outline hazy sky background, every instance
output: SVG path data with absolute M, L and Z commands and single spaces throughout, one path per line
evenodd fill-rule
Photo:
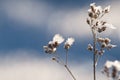
M 120 22 L 120 17 L 119 19 L 120 13 L 119 9 L 120 7 L 120 1 L 118 0 L 1 0 L 0 3 L 0 80 L 55 80 L 72 80 L 71 76 L 69 75 L 63 67 L 56 63 L 51 60 L 51 56 L 44 53 L 43 46 L 47 44 L 52 38 L 55 34 L 59 33 L 60 34 L 66 39 L 68 38 L 66 37 L 73 37 L 75 38 L 75 42 L 69 52 L 69 61 L 70 67 L 73 72 L 78 80 L 79 79 L 85 80 L 92 79 L 92 53 L 90 53 L 87 49 L 87 45 L 88 43 L 92 43 L 92 37 L 89 26 L 86 24 L 87 12 L 90 3 L 94 2 L 98 5 L 100 5 L 104 7 L 110 5 L 111 5 L 111 10 L 109 14 L 104 16 L 104 20 L 108 21 L 108 22 L 113 24 L 118 29 L 114 30 L 109 29 L 106 32 L 102 34 L 104 37 L 108 37 L 112 39 L 112 44 L 117 44 L 117 48 L 113 48 L 112 50 L 108 51 L 106 51 L 104 55 L 100 58 L 98 65 L 98 80 L 103 80 L 101 79 L 106 78 L 100 72 L 106 60 L 120 60 L 120 53 L 119 55 L 120 47 L 120 26 L 119 28 Z M 58 49 L 58 54 L 59 52 L 62 57 L 64 57 L 65 51 L 63 48 L 63 43 Z

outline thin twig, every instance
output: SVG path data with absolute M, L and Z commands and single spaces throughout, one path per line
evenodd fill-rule
M 94 50 L 93 55 L 93 74 L 94 80 L 96 80 L 96 64 L 95 66 L 96 60 L 96 31 L 95 33 L 92 29 L 93 37 L 93 52 Z
M 69 69 L 67 65 L 64 65 L 64 66 L 70 74 L 72 76 L 73 80 L 76 80 L 75 76 L 73 74 L 70 69 Z
M 52 55 L 57 59 L 55 61 L 60 64 L 62 65 L 66 65 L 65 64 L 64 62 L 58 54 L 56 51 L 55 55 Z
M 68 50 L 66 48 L 66 65 L 68 65 Z
M 72 80 L 76 80 L 75 76 L 73 74 L 66 64 L 66 63 L 64 63 L 60 57 L 60 56 L 57 55 L 59 54 L 55 55 L 56 60 L 55 61 L 59 64 L 63 65 L 72 77 L 74 79 Z M 66 56 L 68 57 L 68 51 Z M 66 61 L 67 63 L 67 58 L 66 57 Z

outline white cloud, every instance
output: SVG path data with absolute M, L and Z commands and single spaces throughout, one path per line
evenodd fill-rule
M 50 19 L 48 23 L 49 29 L 51 31 L 62 32 L 60 33 L 67 34 L 81 37 L 85 36 L 83 37 L 85 37 L 90 35 L 91 34 L 90 29 L 88 24 L 87 26 L 86 19 L 88 14 L 87 13 L 87 12 L 89 5 L 87 6 L 85 6 L 81 8 L 71 9 L 62 9 L 58 10 L 55 14 L 54 12 Z M 112 2 L 111 5 L 112 8 L 108 14 L 104 16 L 103 20 L 107 21 L 107 22 L 112 24 L 116 27 L 118 28 L 115 30 L 114 30 L 107 28 L 106 32 L 102 33 L 102 35 L 110 36 L 112 34 L 116 35 L 116 34 L 118 35 L 120 31 L 119 25 L 120 25 L 118 16 L 119 16 L 120 11 L 117 9 L 120 7 L 119 5 L 119 1 L 118 3 L 116 2 Z M 105 6 L 105 4 L 106 3 L 108 2 L 106 2 L 104 3 L 103 1 L 104 4 L 100 4 L 101 6 Z
M 27 61 L 23 62 L 18 62 L 10 64 L 11 62 L 9 59 L 9 65 L 0 65 L 0 80 L 9 80 L 7 79 L 12 80 L 59 80 L 63 79 L 72 80 L 72 78 L 68 73 L 65 68 L 54 62 L 50 61 L 47 59 L 42 59 L 41 61 L 41 59 L 37 61 L 25 62 Z M 81 65 L 76 66 L 75 65 L 71 66 L 73 68 L 71 68 L 77 79 L 82 79 L 87 80 L 91 78 L 92 80 L 92 74 L 91 70 L 88 70 L 91 68 L 86 67 L 89 65 L 86 65 L 82 66 L 84 65 L 79 66 Z M 98 76 L 99 78 L 101 77 L 99 76 Z
M 40 3 L 36 1 L 29 1 L 31 0 L 23 1 L 19 1 L 15 0 L 17 1 L 3 1 L 2 6 L 2 7 L 4 11 L 8 16 L 9 17 L 14 20 L 16 20 L 20 22 L 29 24 L 32 25 L 30 24 L 37 26 L 39 26 L 45 24 L 46 21 L 49 16 L 47 15 L 51 14 L 51 6 L 50 6 L 46 3 L 40 2 Z
M 37 53 L 33 52 L 35 51 L 23 51 L 25 50 L 21 51 L 20 50 L 18 51 L 12 51 L 7 53 L 9 54 L 8 57 L 0 60 L 1 61 L 0 64 L 0 80 L 9 80 L 7 79 L 12 80 L 73 80 L 69 73 L 68 73 L 64 67 L 51 60 L 48 58 L 40 58 L 39 56 L 39 58 L 35 56 L 32 56 Z M 70 68 L 71 70 L 74 74 L 77 80 L 81 79 L 84 80 L 92 79 L 93 75 L 92 77 L 92 65 L 91 63 L 92 61 L 88 62 L 83 63 L 85 64 L 71 64 Z M 104 76 L 100 74 L 102 73 L 97 73 L 98 75 L 98 79 L 102 80 L 104 77 Z M 26 54 L 26 56 L 20 56 L 20 52 L 22 54 Z M 14 56 L 10 56 L 11 52 L 13 53 L 14 52 Z M 29 54 L 31 54 L 33 53 L 34 54 L 32 55 Z M 17 55 L 15 54 L 19 54 L 19 56 Z
M 55 6 L 52 5 L 46 2 L 42 2 L 32 1 L 28 0 L 30 1 L 15 1 L 9 2 L 11 1 L 5 2 L 3 4 L 3 9 L 10 18 L 17 20 L 21 22 L 22 22 L 32 25 L 30 24 L 37 26 L 41 29 L 41 26 L 45 25 L 47 26 L 46 30 L 50 32 L 59 33 L 61 33 L 65 35 L 72 35 L 76 36 L 83 37 L 87 36 L 91 34 L 90 31 L 89 27 L 86 22 L 87 14 L 87 12 L 89 5 L 81 8 L 72 8 L 68 9 L 68 8 L 63 9 L 59 8 L 56 9 Z M 114 30 L 109 29 L 105 34 L 109 35 L 108 36 L 114 33 L 114 32 L 120 37 L 119 33 L 120 31 L 119 25 L 120 25 L 119 21 L 120 21 L 118 17 L 120 12 L 118 9 L 120 8 L 119 1 L 111 1 L 111 3 L 110 2 L 106 2 L 100 5 L 107 6 L 106 3 L 110 3 L 110 4 L 107 5 L 111 5 L 111 9 L 109 14 L 105 16 L 105 20 L 106 20 L 114 25 L 118 29 Z
M 48 27 L 50 31 L 54 30 L 53 31 L 64 33 L 62 34 L 76 35 L 78 36 L 79 34 L 80 37 L 89 33 L 90 29 L 89 31 L 89 27 L 86 23 L 86 21 L 87 11 L 86 11 L 82 9 L 75 9 L 77 10 L 71 9 L 73 10 L 60 10 L 52 15 L 49 21 L 48 22 Z

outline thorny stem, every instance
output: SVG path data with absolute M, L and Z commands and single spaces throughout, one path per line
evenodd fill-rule
M 70 74 L 72 76 L 73 80 L 76 80 L 75 76 L 73 75 L 71 71 L 68 67 L 69 66 L 65 65 L 64 66 Z

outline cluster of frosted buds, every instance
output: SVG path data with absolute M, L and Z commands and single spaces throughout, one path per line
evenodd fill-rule
M 88 13 L 89 17 L 94 18 L 95 18 L 95 19 L 99 17 L 99 16 L 102 12 L 102 10 L 101 6 L 96 6 L 95 3 L 91 3 L 93 4 L 90 4 L 90 9 L 88 11 L 89 15 Z
M 65 43 L 64 46 L 64 47 L 67 51 L 71 46 L 75 40 L 73 39 L 75 38 L 68 38 Z
M 103 10 L 101 6 L 96 6 L 95 3 L 91 3 L 93 4 L 90 4 L 90 9 L 88 10 L 88 14 L 90 18 L 96 19 L 99 18 L 104 14 L 109 12 L 110 10 L 110 6 L 108 6 L 105 8 Z
M 53 37 L 53 40 L 51 42 L 50 40 L 47 46 L 43 46 L 44 50 L 46 53 L 51 53 L 49 54 L 56 52 L 57 48 L 64 40 L 64 39 L 61 35 L 57 34 Z M 75 40 L 73 39 L 75 38 L 70 37 L 72 38 L 68 38 L 65 43 L 64 46 L 65 49 L 67 50 L 71 47 Z
M 87 18 L 87 24 L 91 26 L 91 29 L 97 31 L 99 33 L 100 33 L 106 30 L 106 28 L 116 29 L 113 25 L 108 23 L 105 21 L 100 21 L 100 17 L 101 18 L 107 13 L 110 11 L 110 6 L 108 6 L 103 9 L 102 8 L 101 6 L 96 6 L 95 3 L 91 3 L 93 4 L 90 4 L 90 9 L 88 10 L 88 14 L 89 18 Z
M 103 55 L 103 53 L 106 52 L 102 49 L 98 50 L 97 48 L 95 51 L 96 56 L 97 55 Z M 89 51 L 93 51 L 93 46 L 90 44 L 89 43 L 87 48 Z
M 119 80 L 120 78 L 119 79 L 119 74 L 118 74 L 120 71 L 120 62 L 116 60 L 117 61 L 111 62 L 113 61 L 108 61 L 106 62 L 103 70 L 102 73 L 106 74 L 107 77 L 110 78 L 117 80 Z
M 109 49 L 108 50 L 115 47 L 117 46 L 115 45 L 110 44 L 111 40 L 108 38 L 97 38 L 97 42 L 100 43 L 102 49 L 105 48 Z
M 50 40 L 47 46 L 43 46 L 44 50 L 46 53 L 50 53 L 50 54 L 55 52 L 57 48 L 59 45 L 60 44 L 64 41 L 64 39 L 61 35 L 57 34 L 53 37 L 53 40 L 51 42 Z
M 50 54 L 54 53 L 54 55 L 53 55 L 54 57 L 52 58 L 52 60 L 62 65 L 62 66 L 64 66 L 70 74 L 74 80 L 76 80 L 76 79 L 70 69 L 68 68 L 68 66 L 67 67 L 68 55 L 67 55 L 68 54 L 68 50 L 72 45 L 74 43 L 75 39 L 71 37 L 67 39 L 66 42 L 64 43 L 64 47 L 66 49 L 66 61 L 65 62 L 61 60 L 61 57 L 55 54 L 56 51 L 58 46 L 64 41 L 64 38 L 61 35 L 57 34 L 54 36 L 52 41 L 49 41 L 48 45 L 47 46 L 43 46 L 45 53 L 49 53 Z M 66 62 L 66 63 L 65 63 Z
M 97 28 L 96 28 L 99 33 L 100 33 L 106 30 L 106 28 L 116 29 L 116 27 L 115 27 L 111 24 L 108 23 L 104 21 L 100 21 L 99 23 L 97 20 L 96 25 Z

